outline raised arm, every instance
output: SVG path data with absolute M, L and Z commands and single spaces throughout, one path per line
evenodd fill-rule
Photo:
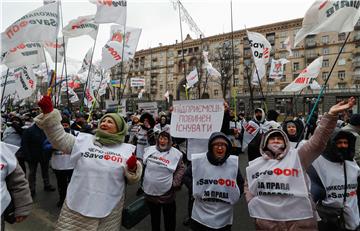
M 43 130 L 46 136 L 53 147 L 55 149 L 62 151 L 67 154 L 70 154 L 74 145 L 75 141 L 75 136 L 65 132 L 61 124 L 62 117 L 59 111 L 53 108 L 50 97 L 45 95 L 38 103 L 41 108 L 43 113 L 34 118 L 34 120 L 39 127 Z
M 356 102 L 354 97 L 352 97 L 346 102 L 342 101 L 335 105 L 330 108 L 329 112 L 324 115 L 321 120 L 313 135 L 308 142 L 299 148 L 299 157 L 301 162 L 304 169 L 307 169 L 316 158 L 323 152 L 330 137 L 336 126 L 337 119 L 339 113 L 351 108 Z

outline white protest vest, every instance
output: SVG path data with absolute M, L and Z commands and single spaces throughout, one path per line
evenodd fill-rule
M 159 196 L 164 194 L 169 191 L 172 186 L 173 178 L 173 174 L 176 169 L 178 164 L 182 157 L 182 153 L 178 150 L 172 147 L 169 151 L 163 152 L 158 151 L 155 146 L 151 146 L 147 148 L 146 147 L 143 161 L 146 166 L 143 181 L 143 188 L 145 193 L 149 195 L 155 196 Z
M 102 218 L 110 214 L 113 209 L 124 195 L 125 185 L 125 180 L 124 173 L 126 166 L 126 162 L 135 150 L 135 146 L 124 143 L 115 145 L 99 147 L 93 144 L 94 136 L 84 133 L 80 133 L 77 137 L 71 155 L 71 160 L 76 162 L 72 178 L 68 187 L 66 201 L 69 208 L 85 216 L 91 217 Z
M 0 160 L 0 166 L 1 182 L 0 186 L 1 204 L 0 203 L 1 210 L 1 215 L 10 203 L 11 201 L 11 197 L 9 191 L 8 191 L 5 179 L 10 174 L 15 170 L 17 164 L 17 160 L 15 156 L 16 151 L 20 148 L 17 146 L 1 142 L 0 141 L 1 146 L 0 151 L 1 149 Z
M 170 126 L 167 124 L 165 124 L 162 128 L 160 123 L 156 124 L 154 127 L 154 131 L 158 133 L 165 131 L 169 133 L 170 135 Z
M 60 151 L 57 150 L 52 153 L 51 160 L 50 160 L 52 168 L 56 170 L 67 170 L 74 169 L 74 167 L 75 163 L 71 161 L 70 156 L 70 154 L 66 154 L 61 151 Z
M 332 162 L 326 159 L 322 156 L 320 156 L 312 163 L 321 180 L 325 188 L 327 197 L 321 202 L 325 205 L 336 208 L 344 208 L 344 212 L 345 225 L 347 229 L 351 230 L 355 230 L 360 223 L 357 194 L 357 179 L 360 174 L 360 169 L 355 161 L 345 161 L 346 166 L 347 180 L 347 192 L 346 197 L 345 208 L 343 205 L 344 188 L 344 184 L 345 184 L 343 163 Z
M 240 191 L 236 181 L 238 170 L 238 156 L 230 156 L 222 165 L 218 166 L 213 165 L 209 162 L 205 153 L 192 155 L 193 192 L 193 197 L 195 198 L 191 218 L 204 225 L 216 229 L 221 228 L 227 225 L 231 225 L 233 221 L 233 206 L 239 199 L 240 195 Z
M 297 150 L 292 148 L 281 161 L 273 159 L 267 160 L 262 157 L 260 157 L 250 162 L 248 167 L 246 169 L 247 180 L 249 185 L 249 189 L 254 198 L 249 201 L 248 206 L 249 213 L 251 217 L 277 221 L 281 221 L 300 220 L 314 217 L 303 170 L 299 159 Z
M 192 154 L 207 152 L 208 148 L 208 145 L 209 139 L 202 139 L 188 138 L 187 141 L 187 147 L 186 151 L 187 155 L 187 158 L 190 162 L 192 159 Z
M 136 154 L 137 158 L 142 159 L 143 159 L 144 151 L 145 153 L 145 148 L 150 146 L 148 142 L 148 140 L 147 131 L 144 129 L 142 128 L 141 127 L 136 136 L 137 138 Z

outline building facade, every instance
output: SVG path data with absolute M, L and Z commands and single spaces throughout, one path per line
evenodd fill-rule
M 323 56 L 323 61 L 321 71 L 317 79 L 320 85 L 323 85 L 347 36 L 345 33 L 324 33 L 308 36 L 293 49 L 293 56 L 289 58 L 289 53 L 286 49 L 284 42 L 288 36 L 294 38 L 296 33 L 301 29 L 302 19 L 296 19 L 247 29 L 251 31 L 263 34 L 272 45 L 271 58 L 276 59 L 285 58 L 291 61 L 285 65 L 283 78 L 275 81 L 268 77 L 269 73 L 262 80 L 261 87 L 264 95 L 260 94 L 260 87 L 253 88 L 253 101 L 250 96 L 249 79 L 253 70 L 253 63 L 250 49 L 245 30 L 241 30 L 194 40 L 188 35 L 184 41 L 173 44 L 144 50 L 137 51 L 134 59 L 126 74 L 121 75 L 119 66 L 112 69 L 112 79 L 122 79 L 126 85 L 123 97 L 136 100 L 140 90 L 144 88 L 143 100 L 165 102 L 164 95 L 169 90 L 170 98 L 170 105 L 172 100 L 186 100 L 186 92 L 184 86 L 186 82 L 186 75 L 196 67 L 199 74 L 199 83 L 187 91 L 188 99 L 211 98 L 222 98 L 229 99 L 231 94 L 236 96 L 236 101 L 230 103 L 240 111 L 250 112 L 257 107 L 264 107 L 264 101 L 268 109 L 275 109 L 284 114 L 297 114 L 302 113 L 307 114 L 319 92 L 306 89 L 299 94 L 287 93 L 280 91 L 297 77 L 303 69 L 319 56 Z M 326 110 L 336 102 L 352 95 L 357 97 L 359 103 L 360 89 L 360 19 L 353 32 L 351 32 L 339 58 L 335 64 L 323 96 L 318 107 L 320 113 Z M 222 74 L 221 78 L 212 78 L 207 76 L 203 68 L 203 51 L 207 51 L 210 63 Z M 145 87 L 130 87 L 131 78 L 145 78 Z M 359 112 L 359 104 L 354 108 L 354 112 Z

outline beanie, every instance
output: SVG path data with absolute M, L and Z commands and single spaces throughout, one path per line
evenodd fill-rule
M 358 112 L 357 114 L 353 114 L 350 119 L 350 124 L 354 126 L 360 126 L 360 115 Z

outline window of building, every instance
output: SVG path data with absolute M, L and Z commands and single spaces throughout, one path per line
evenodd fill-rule
M 329 67 L 329 59 L 324 59 L 322 65 L 322 67 Z
M 344 58 L 342 58 L 338 60 L 338 65 L 341 66 L 345 65 L 346 63 L 346 59 Z
M 327 35 L 323 36 L 322 37 L 322 43 L 324 44 L 328 44 L 329 42 L 329 36 Z
M 239 79 L 237 78 L 235 78 L 234 82 L 235 86 L 239 86 Z
M 344 80 L 345 78 L 345 73 L 346 75 L 345 71 L 338 71 L 338 77 L 340 80 Z
M 293 56 L 296 58 L 300 57 L 300 52 L 298 50 L 294 50 L 293 52 Z
M 195 47 L 194 50 L 195 53 L 199 51 L 199 47 Z
M 322 77 L 323 81 L 326 81 L 327 75 L 328 77 L 329 72 L 322 72 Z
M 329 48 L 328 47 L 324 47 L 323 50 L 323 55 L 325 55 L 329 54 Z
M 286 38 L 287 36 L 287 31 L 283 31 L 279 33 L 279 37 L 282 38 Z
M 296 71 L 300 69 L 300 66 L 298 62 L 294 62 L 293 65 L 293 70 Z
M 159 85 L 159 89 L 162 90 L 163 90 L 163 85 Z
M 179 57 L 180 56 L 182 55 L 182 51 L 180 50 L 177 51 Z
M 286 58 L 288 53 L 287 52 L 284 52 L 280 53 L 280 58 Z
M 214 92 L 214 96 L 218 96 L 219 94 L 219 90 L 215 89 Z
M 344 33 L 339 33 L 338 36 L 338 41 L 344 41 L 346 37 L 346 34 Z

